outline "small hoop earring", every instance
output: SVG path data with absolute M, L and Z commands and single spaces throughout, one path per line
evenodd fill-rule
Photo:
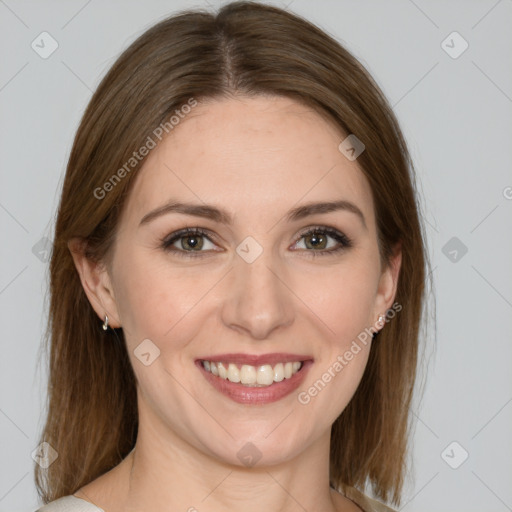
M 108 327 L 108 317 L 105 313 L 105 320 L 102 326 L 103 330 L 106 331 L 107 331 Z

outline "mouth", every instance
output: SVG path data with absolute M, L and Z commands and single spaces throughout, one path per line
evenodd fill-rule
M 246 364 L 242 365 L 233 363 L 204 361 L 201 361 L 204 369 L 213 375 L 233 383 L 239 383 L 246 386 L 253 387 L 267 387 L 271 385 L 275 382 L 280 382 L 285 379 L 289 379 L 299 371 L 303 365 L 302 361 L 287 362 L 285 363 L 279 362 L 273 366 L 269 364 L 258 366 L 248 365 Z
M 300 385 L 314 360 L 309 356 L 286 354 L 272 354 L 265 356 L 253 356 L 241 354 L 226 354 L 221 356 L 210 357 L 196 360 L 196 365 L 206 379 L 215 389 L 238 403 L 251 404 L 260 404 L 274 402 L 288 395 Z

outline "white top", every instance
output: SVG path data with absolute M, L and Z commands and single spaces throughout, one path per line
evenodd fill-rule
M 87 501 L 72 495 L 65 496 L 49 503 L 40 508 L 35 512 L 104 512 L 103 509 L 99 508 Z
M 35 512 L 105 512 L 104 510 L 87 501 L 72 495 L 68 495 L 47 504 Z M 355 503 L 365 512 L 395 512 L 394 509 L 390 508 L 376 500 L 370 498 L 354 488 L 350 488 L 345 495 Z

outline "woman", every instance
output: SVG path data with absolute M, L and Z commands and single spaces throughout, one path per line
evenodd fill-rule
M 196 11 L 173 16 L 150 28 L 119 57 L 94 94 L 80 124 L 70 157 L 57 218 L 51 267 L 49 410 L 41 440 L 53 455 L 47 464 L 36 466 L 36 483 L 45 504 L 39 511 L 79 510 L 112 512 L 170 510 L 206 511 L 229 510 L 390 511 L 383 501 L 399 504 L 405 471 L 409 410 L 415 378 L 420 320 L 424 300 L 426 255 L 410 157 L 395 117 L 375 83 L 353 56 L 317 27 L 281 9 L 249 2 L 226 4 L 217 15 Z M 364 494 L 369 483 L 374 497 Z

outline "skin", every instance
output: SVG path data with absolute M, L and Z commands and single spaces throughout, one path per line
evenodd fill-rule
M 356 161 L 349 161 L 337 148 L 345 136 L 329 119 L 290 99 L 278 97 L 239 97 L 200 103 L 150 154 L 138 174 L 119 223 L 111 264 L 94 265 L 71 242 L 70 247 L 87 296 L 102 321 L 107 312 L 111 327 L 123 327 L 131 360 L 138 382 L 139 430 L 136 448 L 116 467 L 75 493 L 109 512 L 171 510 L 210 512 L 240 509 L 247 511 L 349 511 L 360 510 L 353 502 L 329 488 L 329 441 L 331 425 L 350 401 L 360 381 L 367 362 L 371 341 L 306 406 L 298 403 L 297 392 L 306 390 L 346 352 L 359 333 L 373 325 L 393 304 L 401 258 L 399 250 L 387 269 L 380 265 L 372 191 Z M 194 362 L 198 357 L 231 352 L 258 354 L 285 352 L 310 355 L 315 361 L 299 390 L 274 403 L 262 405 L 237 404 L 218 392 L 203 377 Z M 171 200 L 213 204 L 234 215 L 233 225 L 171 212 L 139 227 L 142 216 Z M 160 240 L 185 227 L 201 227 L 213 234 L 203 238 L 202 257 L 188 258 L 163 250 Z M 302 204 L 343 199 L 353 202 L 363 212 L 366 228 L 356 214 L 346 210 L 317 214 L 290 223 L 283 218 L 290 209 Z M 311 248 L 311 237 L 300 236 L 312 226 L 330 226 L 350 237 L 354 246 L 330 255 L 327 250 L 340 244 L 328 234 L 327 245 Z M 235 250 L 248 235 L 254 238 L 264 251 L 253 263 L 246 263 Z M 161 352 L 150 366 L 142 365 L 133 352 L 143 339 L 150 339 Z M 263 456 L 254 467 L 243 466 L 236 453 L 248 442 L 252 442 Z M 174 242 L 174 248 L 187 250 L 188 237 Z

